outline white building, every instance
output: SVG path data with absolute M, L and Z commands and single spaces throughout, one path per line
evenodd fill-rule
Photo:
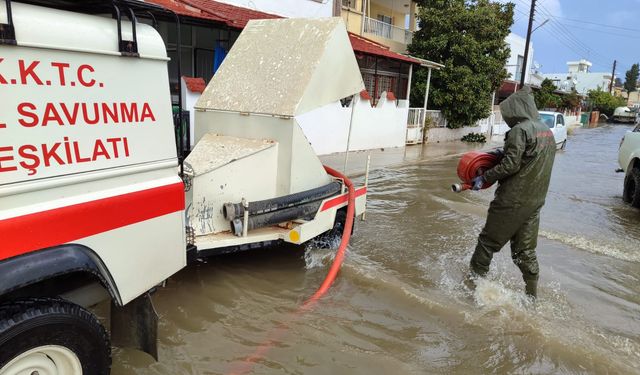
M 513 81 L 520 82 L 523 68 L 526 42 L 525 38 L 510 32 L 505 41 L 509 46 L 511 53 L 509 58 L 505 67 L 507 71 L 510 75 L 508 79 Z M 529 48 L 529 52 L 527 66 L 527 71 L 525 77 L 525 83 L 532 84 L 536 84 L 532 80 L 533 57 L 534 53 L 533 44 L 530 43 Z
M 307 18 L 330 17 L 334 16 L 334 2 L 339 0 L 253 0 L 218 0 L 218 1 L 241 7 L 291 18 Z
M 611 80 L 611 72 L 591 72 L 592 63 L 584 59 L 577 61 L 571 61 L 567 62 L 568 70 L 566 73 L 557 73 L 543 74 L 544 77 L 549 79 L 562 91 L 570 91 L 574 88 L 579 94 L 586 95 L 591 90 L 596 90 L 609 91 Z

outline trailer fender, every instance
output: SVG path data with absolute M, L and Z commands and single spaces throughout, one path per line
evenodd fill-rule
M 64 275 L 75 273 L 89 273 L 98 278 L 103 287 L 107 290 L 114 302 L 119 305 L 123 305 L 115 283 L 107 268 L 95 252 L 86 246 L 75 244 L 66 244 L 37 251 L 0 261 L 0 296 L 4 295 L 28 286 Z

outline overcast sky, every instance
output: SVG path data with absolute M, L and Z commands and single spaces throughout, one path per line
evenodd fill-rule
M 567 71 L 566 62 L 586 58 L 594 64 L 590 71 L 611 72 L 614 58 L 618 60 L 617 76 L 623 79 L 625 71 L 629 69 L 630 65 L 640 60 L 640 0 L 537 0 L 538 7 L 534 27 L 548 19 L 550 20 L 533 33 L 532 40 L 534 51 L 534 60 L 541 65 L 540 70 L 544 73 L 559 73 Z M 502 2 L 513 2 L 516 7 L 512 32 L 522 36 L 526 36 L 528 17 L 530 9 L 530 0 L 498 0 Z

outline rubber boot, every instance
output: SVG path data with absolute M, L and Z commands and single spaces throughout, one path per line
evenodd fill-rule
M 525 294 L 533 299 L 537 299 L 537 288 L 538 280 L 534 279 L 530 280 L 525 280 Z

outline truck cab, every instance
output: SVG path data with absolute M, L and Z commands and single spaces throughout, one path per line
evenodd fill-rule
M 65 374 L 109 374 L 111 344 L 136 347 L 157 356 L 155 346 L 157 318 L 149 295 L 193 259 L 285 242 L 300 244 L 332 230 L 342 219 L 348 201 L 343 176 L 322 166 L 297 122 L 297 117 L 331 102 L 359 93 L 364 86 L 341 19 L 250 21 L 196 106 L 195 148 L 188 150 L 189 141 L 179 106 L 174 117 L 169 86 L 167 49 L 152 24 L 156 17 L 180 18 L 163 8 L 138 1 L 0 1 L 0 239 L 0 375 L 31 373 L 41 367 Z M 88 308 L 105 299 L 111 300 L 110 333 Z M 287 67 L 286 56 L 270 53 L 269 43 L 276 43 L 304 61 Z M 356 190 L 356 214 L 365 212 L 366 186 Z M 261 100 L 255 100 L 256 88 L 274 90 Z M 297 82 L 282 78 L 295 72 Z

